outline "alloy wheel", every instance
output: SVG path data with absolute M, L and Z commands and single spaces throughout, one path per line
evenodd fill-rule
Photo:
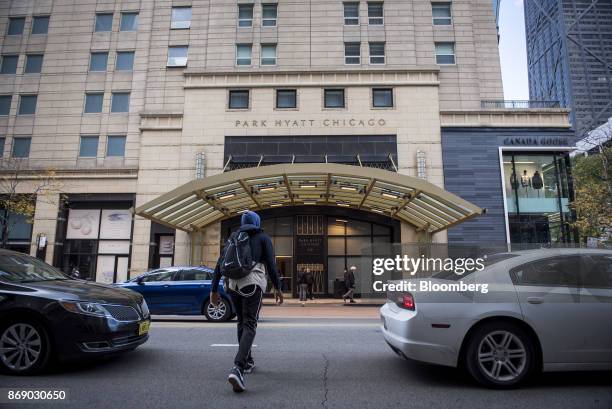
M 478 363 L 482 371 L 491 378 L 497 381 L 511 381 L 519 377 L 525 370 L 527 363 L 527 352 L 525 346 L 518 336 L 509 331 L 499 330 L 488 333 L 481 341 L 478 347 Z
M 42 338 L 40 333 L 31 325 L 24 323 L 18 323 L 10 326 L 6 329 L 0 337 L 0 360 L 10 369 L 16 371 L 24 371 L 29 369 L 36 364 L 41 355 L 42 349 Z
M 220 301 L 216 307 L 212 303 L 208 303 L 207 310 L 208 316 L 214 320 L 222 320 L 223 318 L 226 314 L 227 309 L 226 305 L 224 301 Z

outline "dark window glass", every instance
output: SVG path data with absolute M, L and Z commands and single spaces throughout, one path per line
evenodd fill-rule
M 31 142 L 31 138 L 27 137 L 21 137 L 17 138 L 13 138 L 13 142 L 12 157 L 17 158 L 25 158 L 29 157 Z
M 580 256 L 565 256 L 563 257 L 551 258 L 530 263 L 517 267 L 511 270 L 511 276 L 515 285 L 532 285 L 555 286 L 578 287 L 578 276 L 581 265 L 581 260 Z
M 297 104 L 297 90 L 277 90 L 277 108 L 296 108 Z
M 368 25 L 384 25 L 384 10 L 382 2 L 368 2 Z
M 592 264 L 589 268 L 582 269 L 581 274 L 581 286 L 588 288 L 612 288 L 612 255 L 603 255 L 599 256 L 591 256 Z
M 37 95 L 22 95 L 20 99 L 20 103 L 18 113 L 18 115 L 26 115 L 35 114 L 36 110 L 37 100 Z
M 91 53 L 90 62 L 90 71 L 107 71 L 108 52 L 100 52 L 98 53 Z
M 253 4 L 238 4 L 238 23 L 239 27 L 251 27 L 253 18 Z
M 345 43 L 345 64 L 360 64 L 360 43 Z
M 49 16 L 36 16 L 33 18 L 32 27 L 32 31 L 31 29 L 32 34 L 48 34 Z
M 0 69 L 0 73 L 3 74 L 16 74 L 18 61 L 18 56 L 16 55 L 4 55 L 6 56 L 2 56 L 2 61 Z
M 134 52 L 117 52 L 116 66 L 116 70 L 125 71 L 129 71 L 133 70 L 134 56 Z
M 111 112 L 114 113 L 129 112 L 129 107 L 130 93 L 112 93 Z
M 262 44 L 261 47 L 261 65 L 275 65 L 276 63 L 276 44 Z
M 210 275 L 205 271 L 193 269 L 188 270 L 184 270 L 180 271 L 176 278 L 177 278 L 177 281 L 196 281 L 211 280 Z
M 90 93 L 86 95 L 84 113 L 98 113 L 102 112 L 103 102 L 103 93 Z
M 12 96 L 10 95 L 3 95 L 1 96 L 0 97 L 0 115 L 9 115 L 11 106 Z
M 42 69 L 43 57 L 43 55 L 37 55 L 31 54 L 33 55 L 27 55 L 26 58 L 26 63 L 24 72 L 27 73 L 40 73 Z
M 248 109 L 249 105 L 249 90 L 229 90 L 229 109 Z
M 455 47 L 453 42 L 442 42 L 440 43 L 435 43 L 436 59 L 436 64 L 455 64 Z
M 252 44 L 236 44 L 236 65 L 251 65 L 252 48 Z
M 107 157 L 121 157 L 125 156 L 125 152 L 126 136 L 124 135 L 109 135 L 107 139 Z
M 99 14 L 96 14 L 95 27 L 95 32 L 107 32 L 112 30 L 113 14 L 107 13 L 103 13 Z
M 344 25 L 359 25 L 359 2 L 344 2 Z
M 277 25 L 277 4 L 262 4 L 262 25 L 265 27 L 273 27 Z
M 17 17 L 13 18 L 9 18 L 9 24 L 8 26 L 7 35 L 20 35 L 22 34 L 24 29 L 25 19 L 24 17 Z
M 0 139 L 0 157 L 1 159 L 4 155 L 4 151 L 6 138 L 2 137 Z
M 137 31 L 138 29 L 138 13 L 121 13 L 120 31 Z
M 171 281 L 174 274 L 174 271 L 164 271 L 156 273 L 155 273 L 144 276 L 142 281 L 147 282 L 148 282 Z
M 432 3 L 432 7 L 433 25 L 452 25 L 451 8 L 451 3 Z
M 184 67 L 187 65 L 188 57 L 188 46 L 172 46 L 168 48 L 168 53 L 167 66 L 172 67 Z
M 344 89 L 324 89 L 324 108 L 345 108 L 344 93 Z
M 98 136 L 82 136 L 80 140 L 80 144 L 79 157 L 96 157 L 97 155 L 98 142 L 99 140 Z
M 385 64 L 385 42 L 369 42 L 370 64 Z
M 389 88 L 375 88 L 372 90 L 373 98 L 373 107 L 393 107 L 393 90 Z

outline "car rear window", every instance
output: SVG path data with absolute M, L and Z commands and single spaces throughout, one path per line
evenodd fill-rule
M 483 264 L 485 268 L 492 265 L 500 262 L 517 256 L 517 254 L 505 253 L 500 253 L 479 257 L 484 259 Z M 471 271 L 467 271 L 463 274 L 458 274 L 453 271 L 443 271 L 436 273 L 431 276 L 434 278 L 452 280 L 459 280 L 473 273 L 478 270 L 473 270 Z

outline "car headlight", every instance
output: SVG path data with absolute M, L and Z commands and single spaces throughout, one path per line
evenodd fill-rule
M 62 301 L 60 301 L 60 305 L 70 312 L 101 317 L 105 317 L 109 315 L 108 311 L 99 303 L 91 302 Z

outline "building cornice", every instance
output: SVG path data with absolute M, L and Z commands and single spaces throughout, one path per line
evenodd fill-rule
M 243 72 L 237 71 L 188 71 L 184 73 L 185 79 L 184 87 L 188 89 L 207 88 L 238 88 L 243 87 L 254 88 L 285 87 L 311 87 L 334 86 L 374 86 L 378 85 L 395 86 L 425 85 L 438 86 L 438 68 L 428 67 L 411 70 L 397 70 L 385 69 L 375 70 L 301 71 L 248 71 Z
M 537 109 L 502 109 L 480 110 L 445 110 L 440 112 L 440 117 L 441 127 L 524 127 L 528 128 L 535 127 L 545 127 L 570 128 L 569 117 L 570 110 L 562 108 L 539 108 Z

